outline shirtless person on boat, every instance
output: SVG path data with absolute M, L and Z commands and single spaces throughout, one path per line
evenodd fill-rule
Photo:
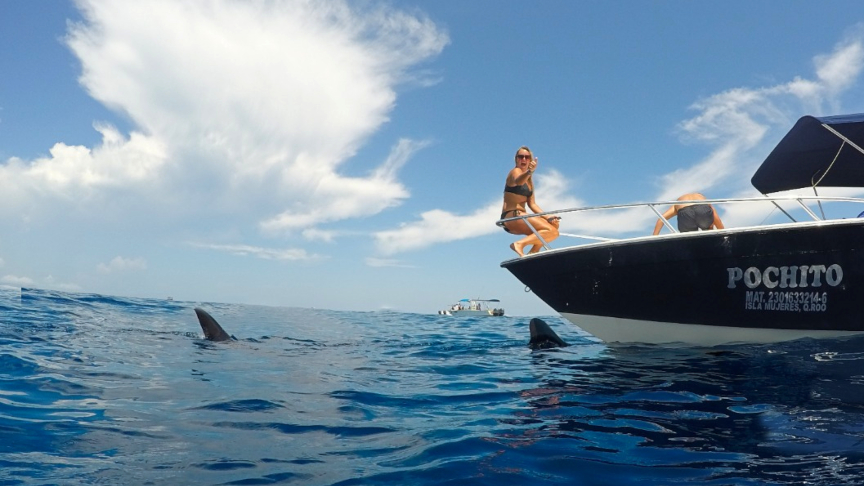
M 704 204 L 691 203 L 687 204 L 678 204 L 674 205 L 662 215 L 667 221 L 672 217 L 677 215 L 678 232 L 686 232 L 699 230 L 718 229 L 723 229 L 724 226 L 717 213 L 710 204 Z M 689 193 L 679 197 L 677 201 L 690 201 L 707 200 L 701 193 Z M 653 234 L 658 235 L 664 224 L 662 220 L 658 219 L 655 225 Z
M 505 219 L 527 214 L 526 205 L 535 213 L 543 213 L 542 209 L 536 204 L 534 197 L 534 188 L 532 175 L 537 165 L 537 160 L 528 147 L 522 146 L 517 151 L 515 158 L 515 166 L 507 175 L 504 191 L 504 200 L 500 219 Z M 529 253 L 537 253 L 542 246 L 542 242 L 532 231 L 524 219 L 519 219 L 503 223 L 504 230 L 512 234 L 527 235 L 509 246 L 520 256 L 524 256 L 523 250 L 526 246 L 533 245 Z M 548 244 L 560 235 L 556 226 L 557 221 L 551 221 L 545 218 L 534 216 L 526 219 Z

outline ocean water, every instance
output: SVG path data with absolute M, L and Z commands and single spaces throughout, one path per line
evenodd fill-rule
M 606 346 L 556 316 L 544 318 L 571 347 L 539 351 L 528 350 L 528 317 L 469 318 L 389 312 L 353 312 L 125 298 L 27 289 L 2 289 L 0 295 L 0 484 L 224 484 L 421 485 L 425 484 L 728 485 L 848 485 L 864 483 L 864 339 L 804 340 L 781 344 L 704 348 L 637 345 Z M 204 341 L 192 308 L 205 307 L 237 341 L 218 343 Z

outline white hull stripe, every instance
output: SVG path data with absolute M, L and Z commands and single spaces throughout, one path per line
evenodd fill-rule
M 661 344 L 679 342 L 705 346 L 711 346 L 732 343 L 769 343 L 809 337 L 814 338 L 832 338 L 856 335 L 863 332 L 787 329 L 749 328 L 647 321 L 609 317 L 562 313 L 561 315 L 580 328 L 605 342 L 632 342 Z

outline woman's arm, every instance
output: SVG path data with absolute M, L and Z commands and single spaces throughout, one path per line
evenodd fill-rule
M 528 170 L 524 171 L 517 167 L 512 169 L 508 175 L 507 180 L 507 186 L 516 186 L 521 185 L 527 182 L 531 177 L 532 171 Z
M 525 184 L 530 179 L 537 165 L 537 159 L 536 157 L 529 163 L 527 171 L 517 167 L 513 168 L 508 175 L 508 179 L 507 185 L 512 186 Z M 512 179 L 512 185 L 510 182 Z

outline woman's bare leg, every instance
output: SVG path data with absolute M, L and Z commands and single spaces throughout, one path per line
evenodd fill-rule
M 529 227 L 523 223 L 520 233 L 528 236 L 510 245 L 510 248 L 514 250 L 519 256 L 524 256 L 524 248 L 528 246 L 533 247 L 529 250 L 529 254 L 538 253 L 544 244 L 537 235 L 533 233 Z M 529 222 L 533 225 L 537 232 L 543 239 L 547 243 L 551 242 L 559 236 L 558 230 L 543 218 L 530 218 Z
M 556 239 L 558 235 L 557 232 L 542 230 L 538 231 L 546 242 L 548 243 Z M 528 254 L 534 254 L 539 252 L 543 248 L 543 244 L 536 237 L 534 238 L 538 241 L 529 249 Z

